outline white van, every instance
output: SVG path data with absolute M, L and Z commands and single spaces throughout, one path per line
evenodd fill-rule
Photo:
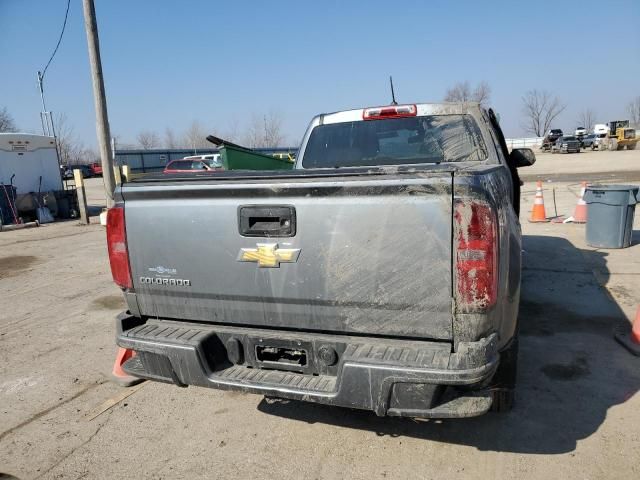
M 595 124 L 593 128 L 593 133 L 597 135 L 605 134 L 609 133 L 609 129 L 608 125 L 604 124 Z

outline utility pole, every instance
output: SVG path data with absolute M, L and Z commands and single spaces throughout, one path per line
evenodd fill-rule
M 114 205 L 113 194 L 115 187 L 113 161 L 110 140 L 110 133 L 102 69 L 99 45 L 98 30 L 94 4 L 94 0 L 83 0 L 84 16 L 92 78 L 96 116 L 96 128 L 102 166 L 102 172 L 106 195 L 107 209 Z
M 39 71 L 37 73 L 38 83 L 43 109 L 43 110 L 40 114 L 43 131 L 43 135 L 48 136 L 53 136 L 56 153 L 59 167 L 61 165 L 60 148 L 59 142 L 55 130 L 54 121 L 52 112 L 47 111 L 45 101 L 43 86 L 44 75 Z

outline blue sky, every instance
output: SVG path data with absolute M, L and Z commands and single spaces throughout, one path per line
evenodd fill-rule
M 626 117 L 626 104 L 640 93 L 640 1 L 521 2 L 455 1 L 285 1 L 253 2 L 96 0 L 111 131 L 131 143 L 140 130 L 155 130 L 161 135 L 167 126 L 181 133 L 196 119 L 213 132 L 226 132 L 231 124 L 246 125 L 253 115 L 276 110 L 283 118 L 287 144 L 297 145 L 311 117 L 316 113 L 388 103 L 388 75 L 392 73 L 399 102 L 440 101 L 448 87 L 460 80 L 487 81 L 492 89 L 491 105 L 499 112 L 506 136 L 522 136 L 521 95 L 533 88 L 549 90 L 568 105 L 557 123 L 563 130 L 575 128 L 579 111 L 588 107 L 596 111 L 598 123 Z M 0 108 L 6 105 L 21 129 L 39 131 L 40 104 L 35 75 L 45 64 L 58 37 L 67 0 L 0 0 Z M 90 147 L 96 144 L 95 119 L 81 0 L 72 0 L 66 35 L 44 82 L 49 109 L 66 114 L 78 138 Z

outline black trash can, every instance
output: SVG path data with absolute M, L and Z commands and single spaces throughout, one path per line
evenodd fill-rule
M 589 246 L 600 248 L 625 248 L 630 246 L 632 237 L 635 206 L 639 199 L 638 195 L 640 187 L 628 185 L 591 185 L 586 188 L 585 201 L 588 206 L 588 219 L 586 229 L 586 241 Z

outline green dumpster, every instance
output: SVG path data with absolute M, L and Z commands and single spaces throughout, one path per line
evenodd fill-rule
M 286 158 L 280 158 L 255 152 L 245 148 L 227 143 L 223 143 L 220 148 L 220 152 L 223 166 L 225 170 L 291 170 L 295 164 Z

